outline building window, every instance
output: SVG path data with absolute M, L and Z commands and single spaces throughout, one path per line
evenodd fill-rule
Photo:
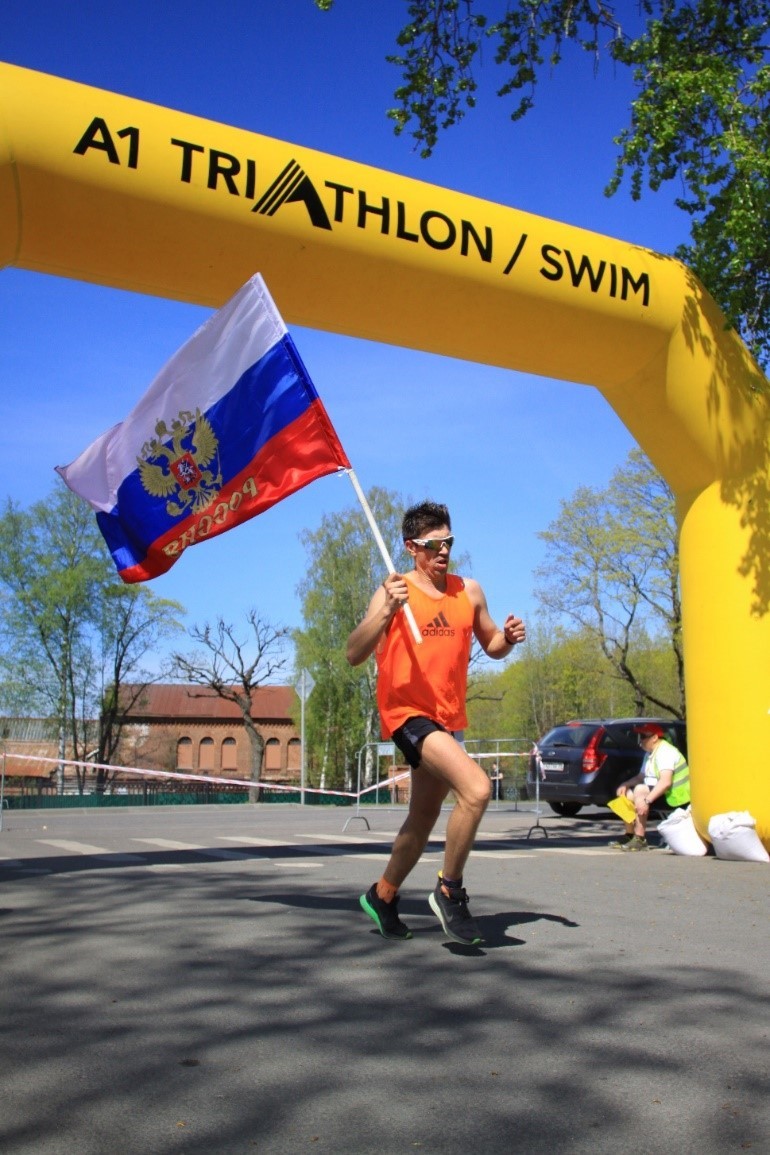
M 214 740 L 208 736 L 200 740 L 199 755 L 199 768 L 201 772 L 209 772 L 214 770 Z
M 290 771 L 300 771 L 301 767 L 301 739 L 293 738 L 288 741 L 288 764 L 287 769 Z
M 221 764 L 223 772 L 231 772 L 237 770 L 237 751 L 236 740 L 231 737 L 223 739 L 221 753 Z
M 178 740 L 177 747 L 177 769 L 182 771 L 193 770 L 193 745 L 192 740 L 188 737 L 183 737 Z
M 265 758 L 264 763 L 266 771 L 280 771 L 281 767 L 281 753 L 279 740 L 275 738 L 269 738 L 265 744 Z

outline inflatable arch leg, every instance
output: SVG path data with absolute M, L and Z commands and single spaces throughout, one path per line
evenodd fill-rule
M 694 815 L 701 834 L 714 812 L 749 809 L 765 846 L 770 848 L 770 687 L 770 527 L 767 382 L 698 282 L 679 263 L 638 247 L 328 155 L 24 69 L 0 64 L 0 262 L 16 266 L 218 307 L 256 271 L 262 272 L 284 316 L 293 323 L 592 385 L 600 390 L 672 487 L 680 508 L 685 660 Z

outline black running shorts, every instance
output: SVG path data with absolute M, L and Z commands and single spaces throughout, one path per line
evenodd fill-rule
M 462 744 L 464 731 L 449 731 L 444 726 L 425 716 L 415 716 L 410 718 L 392 734 L 392 740 L 403 754 L 411 768 L 419 767 L 421 759 L 421 743 L 428 734 L 437 731 L 442 731 L 450 734 Z

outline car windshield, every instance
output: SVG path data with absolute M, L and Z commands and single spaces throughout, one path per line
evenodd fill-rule
M 556 727 L 545 735 L 537 744 L 541 748 L 548 746 L 559 746 L 581 748 L 585 746 L 596 729 L 596 725 L 569 725 Z

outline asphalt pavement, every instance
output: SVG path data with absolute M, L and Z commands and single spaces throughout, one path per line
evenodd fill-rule
M 440 863 L 446 810 L 424 858 L 402 891 L 401 914 L 415 932 L 412 941 L 385 941 L 358 907 L 358 897 L 379 876 L 403 810 L 249 805 L 100 810 L 5 812 L 0 837 L 0 949 L 3 967 L 0 1102 L 0 1151 L 5 1155 L 401 1155 L 511 1155 L 770 1152 L 769 866 L 676 856 L 663 849 L 633 855 L 607 849 L 620 824 L 604 810 L 567 820 L 502 803 L 488 812 L 464 880 L 486 943 L 471 949 L 448 942 L 426 901 Z

